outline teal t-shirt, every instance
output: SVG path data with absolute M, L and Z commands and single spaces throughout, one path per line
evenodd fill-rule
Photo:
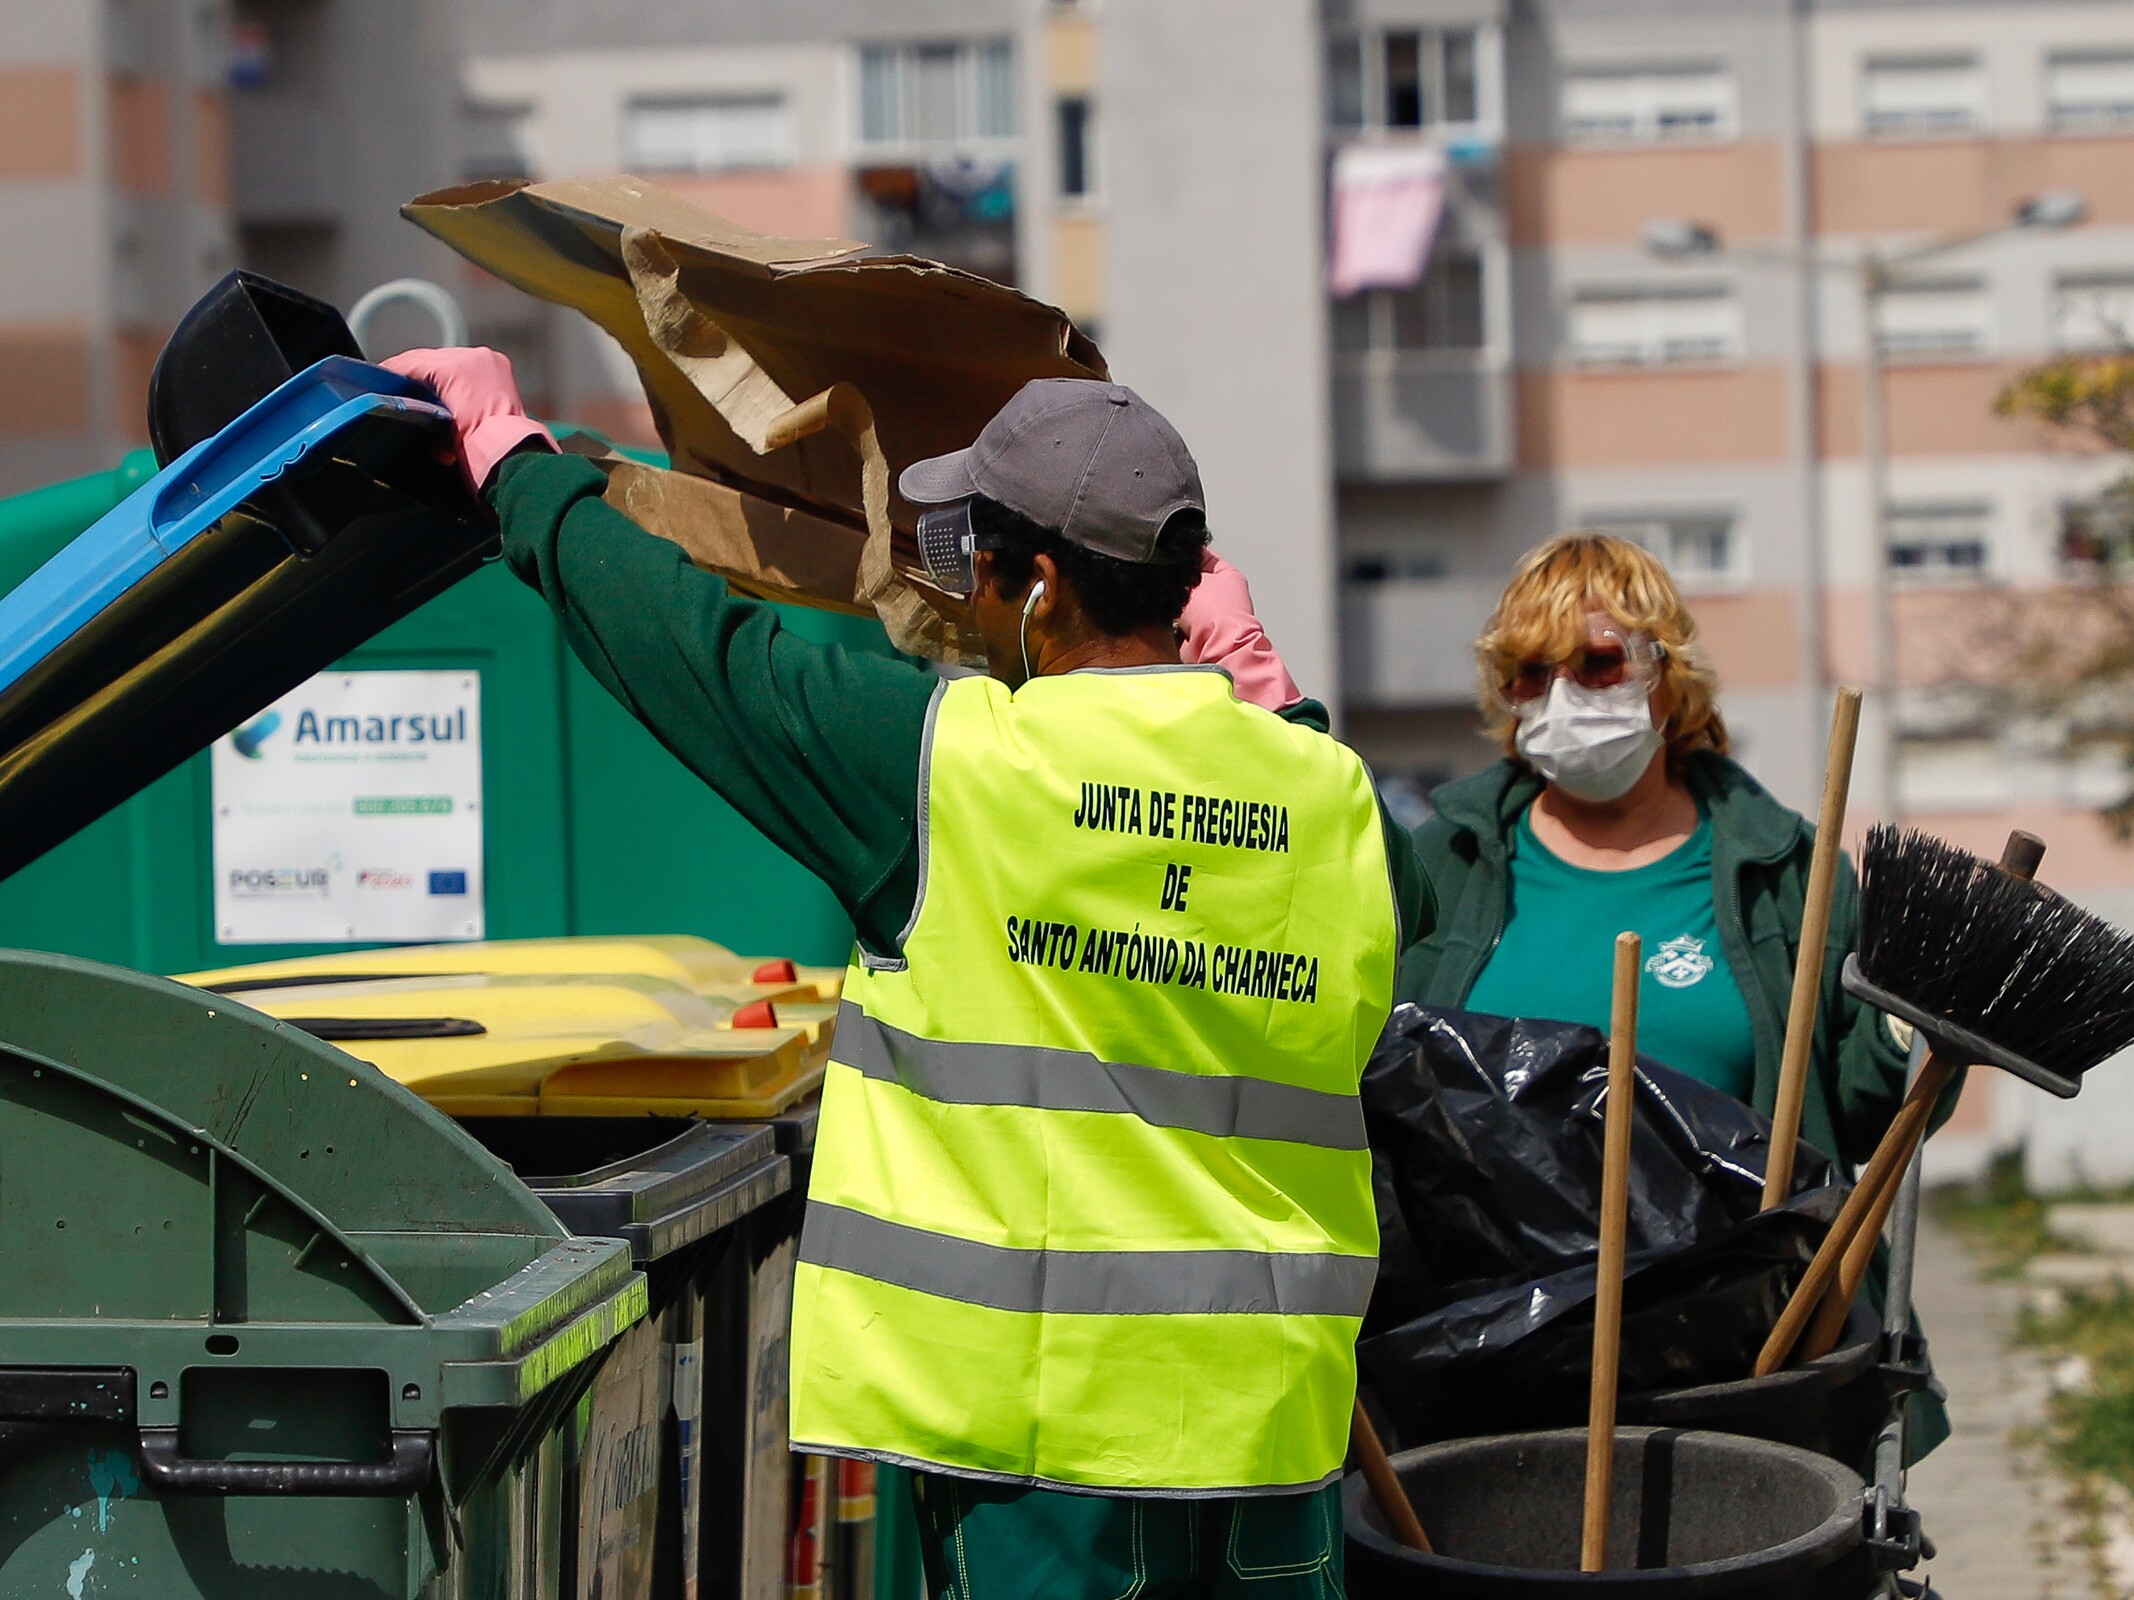
M 1609 1028 L 1614 940 L 1624 930 L 1641 935 L 1645 954 L 1640 992 L 1639 1051 L 1746 1102 L 1753 1090 L 1755 1053 L 1750 1018 L 1718 935 L 1712 893 L 1712 828 L 1707 815 L 1687 841 L 1658 861 L 1624 871 L 1589 870 L 1565 862 L 1548 851 L 1533 831 L 1529 813 L 1521 816 L 1512 841 L 1509 917 L 1501 939 L 1468 994 L 1467 1008 L 1495 1014 L 1553 1019 Z

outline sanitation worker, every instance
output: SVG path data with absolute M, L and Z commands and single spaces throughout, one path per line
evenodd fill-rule
M 790 1427 L 796 1448 L 913 1467 L 931 1592 L 961 1600 L 1339 1596 L 1342 1542 L 1337 1490 L 1355 1381 L 1353 1345 L 1375 1276 L 1377 1237 L 1358 1076 L 1390 1010 L 1398 952 L 1427 929 L 1432 903 L 1404 835 L 1383 816 L 1366 769 L 1287 680 L 1233 571 L 1212 560 L 1197 467 L 1179 435 L 1129 388 L 1086 379 L 1030 382 L 965 450 L 908 467 L 900 491 L 928 511 L 929 576 L 971 601 L 989 672 L 951 681 L 886 657 L 813 644 L 605 504 L 597 467 L 563 454 L 522 414 L 505 359 L 489 351 L 435 351 L 390 363 L 435 385 L 461 422 L 463 464 L 500 515 L 506 560 L 545 597 L 581 660 L 676 755 L 840 897 L 858 932 L 823 1101 L 793 1306 Z

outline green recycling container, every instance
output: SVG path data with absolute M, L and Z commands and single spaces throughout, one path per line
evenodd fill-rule
M 479 678 L 486 938 L 697 932 L 737 950 L 774 950 L 812 964 L 841 963 L 850 951 L 851 925 L 827 888 L 771 844 L 661 746 L 578 663 L 541 598 L 497 561 L 471 575 L 331 665 L 330 672 L 451 670 Z M 209 753 L 201 751 L 0 884 L 0 944 L 52 950 L 169 974 L 351 945 L 222 943 L 213 917 L 213 783 Z M 0 501 L 0 593 L 6 592 L 154 471 L 145 454 L 117 470 Z M 785 623 L 809 639 L 888 654 L 888 637 L 872 619 L 782 606 Z
M 611 1492 L 598 1520 L 599 1538 L 625 1572 L 626 1586 L 606 1591 L 658 1600 L 765 1600 L 783 1587 L 787 1506 L 759 1462 L 786 1467 L 783 1368 L 791 1284 L 790 1241 L 797 1209 L 791 1190 L 792 1164 L 768 1126 L 658 1117 L 465 1118 L 460 1125 L 500 1158 L 576 1233 L 624 1238 L 649 1282 L 649 1315 L 619 1342 L 589 1391 L 594 1411 L 615 1419 L 609 1430 L 636 1467 L 625 1492 Z
M 614 1348 L 647 1314 L 647 1284 L 624 1240 L 573 1237 L 548 1207 L 466 1134 L 376 1071 L 298 1029 L 185 985 L 59 955 L 0 951 L 0 1440 L 0 1594 L 185 1596 L 541 1599 L 626 1593 L 601 1567 L 601 1514 L 633 1486 L 636 1460 L 607 1437 L 591 1395 Z

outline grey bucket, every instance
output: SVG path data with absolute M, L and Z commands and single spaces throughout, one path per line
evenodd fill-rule
M 1583 1429 L 1453 1441 L 1410 1450 L 1392 1458 L 1437 1553 L 1428 1555 L 1403 1548 L 1388 1534 L 1359 1474 L 1344 1484 L 1349 1600 L 1575 1600 L 1859 1600 L 1873 1587 L 1862 1547 L 1863 1480 L 1842 1465 L 1803 1449 L 1734 1435 L 1628 1426 L 1617 1429 L 1609 1571 L 1578 1572 L 1586 1446 Z
M 1824 1356 L 1763 1377 L 1622 1395 L 1617 1414 L 1622 1423 L 1715 1431 L 1802 1447 L 1864 1472 L 1869 1468 L 1874 1442 L 1887 1414 L 1887 1394 L 1876 1376 L 1882 1341 L 1881 1320 L 1863 1296 L 1855 1302 L 1837 1347 Z
M 1838 1344 L 1829 1354 L 1764 1377 L 1622 1393 L 1618 1408 L 1619 1422 L 1737 1434 L 1807 1448 L 1864 1472 L 1887 1411 L 1887 1392 L 1877 1376 L 1882 1340 L 1880 1319 L 1864 1297 L 1855 1302 Z M 1536 1431 L 1582 1424 L 1587 1400 L 1587 1375 L 1564 1373 L 1561 1381 L 1535 1386 L 1478 1377 L 1457 1408 L 1437 1408 L 1422 1416 L 1404 1415 L 1399 1424 L 1403 1444 L 1418 1444 L 1516 1431 Z

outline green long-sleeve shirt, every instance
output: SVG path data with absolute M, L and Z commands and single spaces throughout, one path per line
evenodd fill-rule
M 647 533 L 601 499 L 606 478 L 590 461 L 567 455 L 525 454 L 506 460 L 490 496 L 502 524 L 505 559 L 519 576 L 543 594 L 577 655 L 600 682 L 676 756 L 772 841 L 827 884 L 851 917 L 865 949 L 892 954 L 919 895 L 918 794 L 927 709 L 938 681 L 932 672 L 895 658 L 814 642 L 785 627 L 775 607 L 735 594 L 724 580 L 695 567 L 675 544 Z M 1405 946 L 1429 932 L 1435 905 L 1406 833 L 1382 815 Z M 1325 730 L 1325 709 L 1307 700 L 1284 715 Z

